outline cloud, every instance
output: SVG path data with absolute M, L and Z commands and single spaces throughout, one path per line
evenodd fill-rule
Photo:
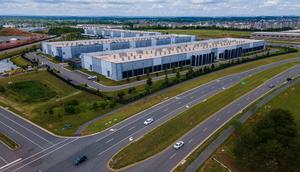
M 0 15 L 18 14 L 23 15 L 61 15 L 96 16 L 242 16 L 265 15 L 300 15 L 300 9 L 299 0 L 221 0 L 0 0 Z

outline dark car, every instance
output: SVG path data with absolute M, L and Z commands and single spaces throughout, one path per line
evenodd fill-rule
M 87 160 L 87 156 L 84 155 L 82 156 L 77 157 L 74 161 L 74 165 L 79 165 Z
M 270 83 L 269 88 L 274 88 L 276 86 L 272 84 L 271 85 Z

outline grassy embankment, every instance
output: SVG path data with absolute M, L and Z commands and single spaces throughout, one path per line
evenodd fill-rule
M 296 62 L 282 65 L 259 73 L 253 76 L 243 80 L 243 82 L 247 83 L 246 85 L 238 84 L 210 98 L 205 102 L 199 104 L 195 106 L 162 125 L 144 136 L 144 137 L 125 148 L 113 157 L 113 159 L 110 163 L 111 167 L 115 169 L 119 169 L 140 161 L 152 156 L 166 148 L 190 130 L 225 106 L 232 102 L 241 96 L 244 95 L 257 87 L 262 84 L 270 78 L 287 69 L 300 63 L 300 62 Z
M 26 118 L 56 134 L 65 135 L 73 135 L 77 128 L 84 123 L 110 111 L 120 106 L 116 104 L 111 105 L 107 100 L 102 99 L 102 98 L 74 88 L 49 73 L 45 71 L 40 72 L 33 72 L 25 74 L 2 79 L 0 79 L 0 89 L 1 93 L 0 100 L 0 105 L 11 107 L 9 108 Z
M 291 54 L 278 56 L 247 63 L 232 67 L 206 75 L 185 82 L 177 85 L 166 90 L 157 95 L 151 96 L 152 97 L 147 97 L 132 104 L 131 104 L 124 108 L 115 112 L 108 116 L 103 118 L 95 123 L 87 127 L 83 134 L 89 134 L 101 131 L 123 120 L 157 104 L 169 98 L 177 95 L 183 92 L 187 91 L 200 85 L 204 84 L 208 82 L 228 75 L 237 73 L 241 72 L 260 66 L 272 63 L 278 61 L 298 57 L 300 54 L 299 52 Z
M 259 109 L 239 130 L 239 134 L 236 133 L 231 136 L 226 141 L 222 146 L 218 148 L 216 152 L 199 168 L 198 172 L 212 172 L 218 169 L 223 168 L 217 162 L 212 159 L 215 158 L 226 166 L 233 171 L 245 171 L 248 169 L 245 169 L 236 162 L 235 157 L 233 153 L 234 146 L 238 138 L 238 135 L 241 135 L 246 129 L 251 128 L 254 124 L 265 116 L 270 110 L 274 108 L 278 109 L 282 109 L 290 111 L 294 118 L 297 125 L 298 131 L 300 131 L 300 115 L 299 117 L 300 108 L 299 104 L 300 100 L 300 83 L 299 83 L 289 88 L 275 97 L 269 102 L 264 106 Z

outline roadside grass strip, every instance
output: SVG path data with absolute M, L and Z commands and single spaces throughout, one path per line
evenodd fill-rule
M 294 58 L 299 56 L 300 52 L 290 54 L 282 55 L 260 60 L 243 64 L 228 68 L 215 72 L 190 80 L 174 86 L 169 88 L 158 94 L 151 96 L 145 98 L 134 103 L 127 105 L 127 107 L 118 110 L 96 122 L 88 126 L 81 134 L 86 135 L 91 134 L 102 131 L 130 117 L 155 105 L 169 98 L 204 84 L 217 79 L 230 75 L 242 72 L 261 66 L 269 64 L 283 60 Z
M 148 158 L 162 151 L 199 124 L 212 115 L 218 111 L 238 98 L 253 90 L 257 87 L 261 85 L 266 81 L 278 74 L 296 65 L 300 64 L 300 62 L 294 62 L 275 67 L 261 72 L 253 76 L 247 78 L 242 81 L 248 84 L 243 84 L 239 83 L 229 88 L 225 91 L 221 92 L 214 96 L 210 98 L 206 101 L 201 103 L 178 115 L 164 124 L 156 128 L 146 135 L 140 139 L 121 150 L 120 152 L 113 156 L 113 157 L 109 164 L 111 168 L 116 169 L 120 169 Z
M 0 142 L 9 148 L 9 149 L 14 150 L 18 149 L 19 147 L 19 146 L 15 141 L 11 139 L 7 136 L 4 134 L 0 132 Z

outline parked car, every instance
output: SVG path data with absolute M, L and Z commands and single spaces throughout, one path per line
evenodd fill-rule
M 153 118 L 148 118 L 148 119 L 144 121 L 144 125 L 148 125 L 152 123 L 154 120 Z
M 82 156 L 77 157 L 74 161 L 74 165 L 79 165 L 87 160 L 87 156 L 84 155 Z
M 96 80 L 97 78 L 97 76 L 90 76 L 89 75 L 88 80 Z
M 184 146 L 184 142 L 183 141 L 179 141 L 175 143 L 173 147 L 173 148 L 177 150 Z

